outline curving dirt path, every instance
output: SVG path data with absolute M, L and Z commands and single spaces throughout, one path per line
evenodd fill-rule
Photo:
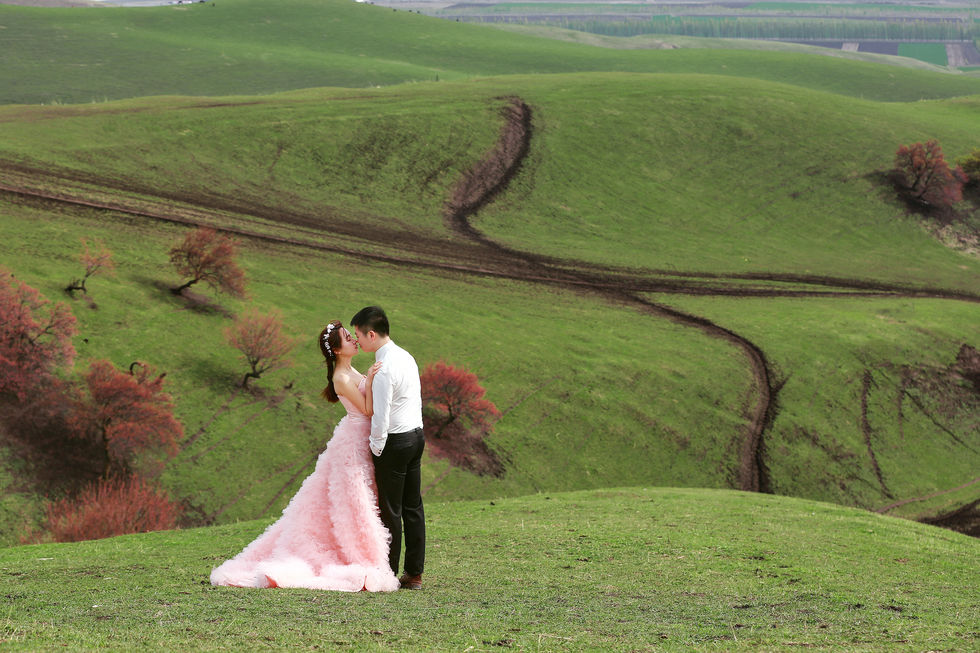
M 741 349 L 749 360 L 758 394 L 756 404 L 749 410 L 749 421 L 740 446 L 738 481 L 739 489 L 750 491 L 768 491 L 768 483 L 761 455 L 764 431 L 772 422 L 775 394 L 766 357 L 760 348 L 749 340 L 702 317 L 691 315 L 645 299 L 632 291 L 640 289 L 621 284 L 612 285 L 592 271 L 584 269 L 580 262 L 559 260 L 509 248 L 491 240 L 471 224 L 470 218 L 504 189 L 519 169 L 530 148 L 532 132 L 532 110 L 521 98 L 512 98 L 504 111 L 504 123 L 496 146 L 461 179 L 446 205 L 444 215 L 448 226 L 459 235 L 493 250 L 500 256 L 533 267 L 542 277 L 563 273 L 581 285 L 566 284 L 573 289 L 587 288 L 592 292 L 621 303 L 631 304 L 649 314 L 697 329 L 711 337 L 721 339 Z
M 0 159 L 0 194 L 21 203 L 83 207 L 189 226 L 207 225 L 254 240 L 292 245 L 397 264 L 592 289 L 651 293 L 747 297 L 881 297 L 936 298 L 980 302 L 980 294 L 824 276 L 762 273 L 724 275 L 694 271 L 640 269 L 603 265 L 571 259 L 561 259 L 510 249 L 492 241 L 470 226 L 467 219 L 446 219 L 452 231 L 464 240 L 426 236 L 398 227 L 398 218 L 373 220 L 327 207 L 314 214 L 268 206 L 243 199 L 168 190 L 59 168 L 34 166 Z M 500 184 L 479 203 L 455 204 L 447 200 L 447 217 L 454 206 L 472 212 L 486 204 L 505 184 Z M 766 283 L 792 283 L 801 288 L 767 287 Z M 759 287 L 747 287 L 738 281 L 759 281 Z M 268 223 L 278 225 L 277 233 L 269 233 Z M 517 150 L 521 157 L 527 150 Z

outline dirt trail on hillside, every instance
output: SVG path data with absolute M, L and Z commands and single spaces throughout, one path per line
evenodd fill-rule
M 920 497 L 914 497 L 900 500 L 875 510 L 878 514 L 884 514 L 894 509 L 910 503 L 925 501 L 939 496 L 961 490 L 976 484 L 980 483 L 980 476 L 970 481 L 958 486 L 944 490 L 940 490 Z
M 868 416 L 868 398 L 870 390 L 874 382 L 871 370 L 865 368 L 862 378 L 862 384 L 860 396 L 861 420 L 861 428 L 868 455 L 883 495 L 888 498 L 895 498 L 886 485 L 882 472 L 875 453 L 872 441 L 872 430 Z
M 448 220 L 453 231 L 464 240 L 422 235 L 399 226 L 399 219 L 322 207 L 314 214 L 268 206 L 257 201 L 142 185 L 136 182 L 103 177 L 74 170 L 0 159 L 0 193 L 19 203 L 84 207 L 194 227 L 203 224 L 254 240 L 298 246 L 397 264 L 554 284 L 562 286 L 625 292 L 747 297 L 878 297 L 941 298 L 980 302 L 980 294 L 824 276 L 762 273 L 724 275 L 692 271 L 627 268 L 545 256 L 511 249 L 491 241 L 469 225 L 468 220 Z M 486 204 L 504 185 L 493 185 L 482 201 L 463 204 L 447 201 L 447 215 L 463 210 L 471 212 Z M 273 234 L 261 228 L 264 221 L 281 225 L 290 235 Z M 768 283 L 790 283 L 801 287 L 770 287 Z M 521 157 L 527 150 L 516 150 Z
M 444 215 L 449 227 L 459 235 L 496 251 L 499 255 L 532 267 L 542 276 L 561 274 L 568 276 L 570 288 L 587 289 L 619 303 L 631 304 L 649 314 L 697 329 L 711 337 L 721 339 L 741 349 L 749 361 L 758 395 L 757 403 L 748 411 L 749 421 L 742 438 L 737 481 L 739 489 L 751 491 L 768 490 L 768 482 L 761 456 L 764 431 L 772 421 L 774 392 L 765 355 L 759 347 L 747 339 L 704 318 L 687 314 L 667 306 L 647 300 L 620 283 L 608 284 L 608 277 L 583 268 L 579 262 L 563 261 L 511 249 L 488 238 L 471 224 L 470 218 L 504 189 L 519 169 L 530 148 L 532 132 L 532 109 L 519 98 L 512 98 L 504 111 L 504 123 L 496 146 L 464 176 L 455 188 L 445 207 Z

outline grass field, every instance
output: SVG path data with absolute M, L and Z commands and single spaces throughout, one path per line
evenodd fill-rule
M 542 494 L 508 500 L 441 503 L 427 506 L 429 537 L 426 590 L 383 594 L 213 588 L 207 582 L 208 571 L 253 538 L 267 522 L 247 522 L 214 528 L 144 534 L 69 545 L 40 545 L 0 550 L 0 564 L 8 605 L 0 619 L 0 637 L 6 650 L 73 649 L 194 649 L 311 647 L 362 650 L 701 650 L 796 650 L 801 647 L 843 650 L 973 649 L 977 641 L 977 540 L 948 531 L 823 503 L 726 491 L 622 488 L 585 492 Z
M 937 137 L 954 159 L 958 148 L 974 142 L 976 99 L 932 103 L 882 104 L 754 81 L 701 76 L 580 76 L 550 90 L 544 83 L 520 92 L 536 109 L 535 128 L 539 143 L 509 196 L 481 213 L 477 225 L 493 238 L 516 248 L 611 264 L 718 273 L 796 272 L 800 274 L 865 277 L 917 285 L 922 283 L 976 290 L 980 261 L 957 255 L 930 241 L 895 199 L 884 177 L 899 143 Z M 629 143 L 629 147 L 606 148 L 608 142 Z M 588 186 L 574 183 L 588 177 Z
M 974 479 L 980 462 L 980 434 L 976 427 L 980 398 L 941 373 L 952 364 L 962 343 L 975 340 L 976 305 L 961 302 L 924 300 L 812 299 L 704 299 L 657 296 L 658 300 L 729 326 L 764 348 L 781 382 L 778 411 L 766 440 L 766 460 L 773 491 L 782 495 L 818 497 L 844 504 L 876 509 L 897 501 L 948 489 Z M 928 391 L 909 381 L 922 372 L 944 379 L 941 390 Z M 959 495 L 934 502 L 931 507 L 947 509 Z M 862 420 L 870 426 L 868 442 L 862 432 Z M 871 463 L 872 455 L 882 475 L 878 478 Z M 915 514 L 927 514 L 922 505 L 914 505 Z M 976 495 L 975 486 L 964 493 Z
M 952 160 L 975 148 L 976 98 L 910 103 L 886 103 L 852 99 L 780 84 L 705 75 L 586 74 L 562 76 L 512 76 L 452 84 L 422 84 L 372 91 L 303 92 L 261 99 L 153 100 L 47 109 L 0 108 L 0 158 L 100 179 L 145 193 L 239 200 L 277 215 L 296 214 L 323 225 L 340 211 L 367 225 L 389 225 L 392 216 L 413 232 L 440 238 L 447 233 L 440 210 L 454 180 L 491 145 L 499 127 L 500 96 L 521 95 L 533 108 L 535 146 L 508 196 L 482 212 L 476 224 L 493 238 L 515 248 L 609 264 L 726 274 L 775 272 L 872 279 L 901 284 L 975 290 L 980 261 L 951 252 L 924 233 L 897 200 L 885 177 L 899 144 L 937 137 Z M 179 161 L 176 154 L 190 147 L 194 156 Z
M 932 63 L 936 65 L 944 66 L 948 64 L 948 60 L 946 50 L 944 44 L 938 43 L 901 43 L 898 50 L 900 56 L 909 57 Z

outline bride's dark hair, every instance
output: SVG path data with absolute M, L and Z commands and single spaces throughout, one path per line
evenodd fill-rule
M 330 402 L 338 402 L 339 398 L 334 387 L 333 378 L 336 361 L 336 357 L 334 350 L 339 349 L 341 345 L 341 335 L 342 323 L 338 320 L 333 320 L 321 331 L 318 341 L 321 352 L 324 357 L 327 364 L 328 370 L 327 376 L 328 384 L 321 393 L 321 396 Z

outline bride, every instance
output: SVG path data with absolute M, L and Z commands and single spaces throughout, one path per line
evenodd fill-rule
M 212 584 L 242 587 L 293 587 L 345 591 L 391 591 L 399 589 L 399 583 L 388 563 L 390 534 L 380 521 L 369 441 L 372 404 L 371 383 L 381 363 L 374 364 L 365 376 L 351 366 L 351 360 L 358 351 L 357 343 L 339 320 L 329 322 L 320 334 L 319 345 L 328 367 L 328 384 L 322 394 L 328 401 L 342 403 L 347 413 L 337 425 L 325 450 L 318 458 L 314 472 L 307 478 L 284 510 L 281 518 L 236 556 L 213 570 L 210 577 Z

